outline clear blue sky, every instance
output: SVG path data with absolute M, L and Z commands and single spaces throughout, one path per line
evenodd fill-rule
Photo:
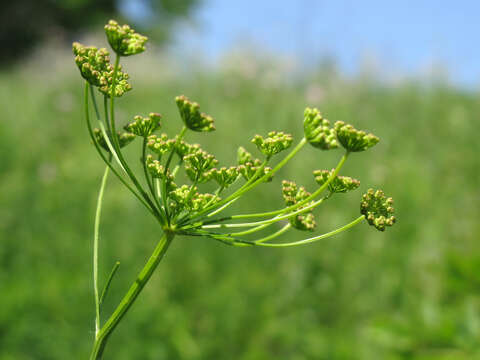
M 448 70 L 450 80 L 456 84 L 476 87 L 480 82 L 480 1 L 457 1 L 427 0 L 411 1 L 365 0 L 361 1 L 267 0 L 241 0 L 237 1 L 205 0 L 195 17 L 199 26 L 192 30 L 183 28 L 178 37 L 183 46 L 191 45 L 214 58 L 244 41 L 268 50 L 298 57 L 302 61 L 310 63 L 324 56 L 334 56 L 343 72 L 354 73 L 366 57 L 375 58 L 386 72 L 416 75 L 433 63 L 445 66 Z

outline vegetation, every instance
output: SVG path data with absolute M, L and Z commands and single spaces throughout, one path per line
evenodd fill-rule
M 172 133 L 178 125 L 178 111 L 171 95 L 186 92 L 201 103 L 204 110 L 216 114 L 217 133 L 222 142 L 209 139 L 210 134 L 191 134 L 193 142 L 199 141 L 223 163 L 235 163 L 240 134 L 267 133 L 272 127 L 295 135 L 302 132 L 301 104 L 316 91 L 318 107 L 339 119 L 354 119 L 355 124 L 381 135 L 381 143 L 367 154 L 345 164 L 343 169 L 370 183 L 384 183 L 386 192 L 395 194 L 401 226 L 393 227 L 387 236 L 359 227 L 312 245 L 286 250 L 251 247 L 236 249 L 195 238 L 179 237 L 129 315 L 110 340 L 107 358 L 184 359 L 238 358 L 243 359 L 306 358 L 335 359 L 470 359 L 478 357 L 480 323 L 478 280 L 478 187 L 479 149 L 474 126 L 480 103 L 476 94 L 463 93 L 440 85 L 425 87 L 409 83 L 392 89 L 367 81 L 346 82 L 331 74 L 310 74 L 308 84 L 299 79 L 294 84 L 261 76 L 244 76 L 239 72 L 197 73 L 170 77 L 160 70 L 161 84 L 145 80 L 140 68 L 130 67 L 134 90 L 123 98 L 118 120 L 126 125 L 140 109 L 156 104 L 163 112 L 163 132 Z M 77 77 L 38 68 L 0 75 L 0 102 L 5 120 L 0 125 L 1 212 L 0 285 L 2 296 L 0 311 L 0 359 L 40 359 L 87 358 L 92 334 L 84 331 L 92 326 L 95 317 L 90 278 L 91 228 L 96 203 L 90 189 L 100 184 L 101 165 L 88 141 L 80 106 L 82 96 Z M 105 193 L 100 244 L 100 274 L 107 274 L 118 259 L 121 264 L 103 305 L 105 314 L 112 312 L 158 239 L 158 223 L 142 214 L 141 204 L 113 178 Z M 335 152 L 305 147 L 301 160 L 292 162 L 266 186 L 281 189 L 281 177 L 314 188 L 316 183 L 308 169 L 317 169 L 320 162 L 333 169 L 337 161 Z M 317 228 L 326 230 L 358 214 L 358 198 L 337 196 L 335 206 L 324 206 L 317 217 Z M 235 204 L 242 213 L 255 206 L 257 211 L 284 205 L 280 193 L 258 190 Z M 124 157 L 140 172 L 137 152 L 128 146 Z

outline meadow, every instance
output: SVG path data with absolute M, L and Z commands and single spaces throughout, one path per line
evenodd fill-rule
M 215 118 L 217 134 L 189 135 L 188 141 L 199 141 L 225 165 L 234 164 L 238 145 L 255 150 L 249 139 L 270 130 L 287 131 L 298 141 L 303 135 L 302 116 L 305 106 L 318 107 L 330 121 L 345 120 L 380 137 L 380 144 L 363 154 L 353 154 L 341 172 L 361 180 L 361 188 L 317 209 L 318 231 L 327 231 L 358 217 L 361 194 L 370 187 L 381 187 L 394 198 L 398 224 L 381 234 L 365 224 L 315 244 L 290 249 L 234 248 L 203 238 L 177 238 L 139 300 L 112 337 L 104 359 L 227 359 L 250 360 L 287 359 L 380 359 L 463 360 L 480 359 L 480 186 L 480 144 L 478 137 L 480 98 L 478 92 L 455 89 L 440 81 L 405 81 L 389 86 L 370 76 L 347 79 L 326 66 L 292 78 L 288 67 L 270 60 L 232 59 L 215 69 L 191 65 L 185 68 L 175 62 L 145 57 L 141 62 L 124 65 L 132 77 L 133 90 L 118 102 L 118 120 L 124 124 L 137 114 L 161 112 L 165 131 L 175 134 L 182 126 L 173 97 L 184 94 L 200 103 L 203 110 Z M 95 203 L 103 166 L 88 138 L 81 107 L 82 84 L 70 54 L 60 54 L 54 58 L 44 57 L 0 74 L 0 360 L 87 359 L 93 338 L 94 310 L 91 270 L 91 256 Z M 107 314 L 115 306 L 160 237 L 160 228 L 113 176 L 106 189 L 102 226 L 100 275 L 103 282 L 115 260 L 122 262 L 106 306 Z M 276 192 L 259 190 L 236 204 L 236 209 L 274 210 L 282 204 L 281 179 L 294 180 L 312 189 L 315 185 L 310 169 L 331 169 L 338 160 L 338 152 L 319 152 L 309 147 L 274 178 Z M 140 155 L 132 150 L 128 154 L 134 161 Z

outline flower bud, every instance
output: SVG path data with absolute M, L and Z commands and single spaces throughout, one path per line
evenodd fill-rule
M 122 148 L 126 146 L 130 143 L 135 139 L 135 135 L 131 133 L 125 132 L 121 133 L 117 131 L 119 142 L 120 148 Z M 94 131 L 94 137 L 96 142 L 104 149 L 108 152 L 110 153 L 110 148 L 109 148 L 105 139 L 103 133 L 100 129 L 96 128 L 92 131 Z
M 282 132 L 277 132 L 273 131 L 268 133 L 268 137 L 264 139 L 261 135 L 255 135 L 253 139 L 252 138 L 252 143 L 256 144 L 258 149 L 265 155 L 269 158 L 290 147 L 293 140 L 291 134 L 286 134 Z
M 184 158 L 185 164 L 185 169 L 189 177 L 192 181 L 196 181 L 200 183 L 206 182 L 210 180 L 212 174 L 208 171 L 211 169 L 218 163 L 214 156 L 200 149 L 185 156 Z
M 148 117 L 143 117 L 138 115 L 134 117 L 134 121 L 130 123 L 125 126 L 125 130 L 135 134 L 135 135 L 143 137 L 147 137 L 161 127 L 160 118 L 161 120 L 161 115 L 157 113 L 150 113 Z
M 346 124 L 342 121 L 337 121 L 335 124 L 335 129 L 338 140 L 345 149 L 350 152 L 357 152 L 364 151 L 371 147 L 375 145 L 379 142 L 379 138 L 374 135 L 370 133 L 368 134 L 364 131 L 360 131 L 356 129 L 350 124 Z
M 162 155 L 171 151 L 174 147 L 176 139 L 169 139 L 167 135 L 168 134 L 162 133 L 162 134 L 158 136 L 156 135 L 152 135 L 148 136 L 147 145 L 148 148 L 153 152 L 159 154 L 157 155 Z
M 396 222 L 396 218 L 392 214 L 394 213 L 393 200 L 391 197 L 387 198 L 382 190 L 373 191 L 373 189 L 369 189 L 366 194 L 363 195 L 360 207 L 361 212 L 365 217 L 368 223 L 383 232 L 387 226 L 392 226 Z
M 211 170 L 212 177 L 221 187 L 226 188 L 230 186 L 238 177 L 239 173 L 237 168 L 235 167 L 225 168 L 227 167 L 223 167 L 219 169 L 215 168 Z
M 141 35 L 137 33 L 127 25 L 120 26 L 116 21 L 110 20 L 106 26 L 105 24 L 105 32 L 109 43 L 113 50 L 120 56 L 129 56 L 137 54 L 145 51 L 145 44 L 148 39 L 146 36 Z
M 207 132 L 214 131 L 215 129 L 213 118 L 210 116 L 200 112 L 198 103 L 193 102 L 189 101 L 186 97 L 182 95 L 183 96 L 177 96 L 175 100 L 179 110 L 181 116 L 183 121 L 187 128 L 193 131 L 200 132 Z
M 350 177 L 344 176 L 337 176 L 329 183 L 328 188 L 331 193 L 345 193 L 349 191 L 357 189 L 360 185 L 360 181 L 356 179 Z M 326 183 L 335 170 L 334 168 L 330 171 L 326 170 L 315 170 L 313 173 L 315 177 L 315 181 L 321 186 Z
M 306 199 L 311 195 L 303 186 L 299 187 L 297 185 L 295 182 L 283 180 L 282 183 L 282 195 L 284 199 L 286 207 L 290 207 Z M 311 210 L 302 214 L 296 215 L 289 219 L 291 226 L 299 230 L 306 231 L 312 231 L 316 228 L 316 223 L 312 212 Z
M 323 150 L 327 150 L 337 148 L 338 144 L 336 139 L 334 130 L 330 126 L 330 122 L 322 117 L 321 113 L 316 108 L 312 109 L 307 107 L 304 113 L 304 133 L 305 137 L 310 144 L 315 147 Z

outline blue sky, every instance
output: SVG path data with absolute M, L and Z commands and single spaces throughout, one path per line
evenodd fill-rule
M 444 1 L 440 0 L 408 1 L 386 1 L 374 0 L 354 1 L 274 0 L 251 0 L 235 1 L 205 0 L 195 16 L 196 26 L 182 26 L 178 36 L 179 46 L 200 48 L 214 60 L 223 53 L 243 43 L 248 43 L 271 52 L 293 56 L 310 65 L 325 56 L 334 57 L 344 73 L 355 73 L 366 58 L 373 59 L 387 73 L 417 76 L 434 64 L 444 66 L 448 71 L 450 81 L 461 86 L 476 86 L 480 81 L 480 1 Z

